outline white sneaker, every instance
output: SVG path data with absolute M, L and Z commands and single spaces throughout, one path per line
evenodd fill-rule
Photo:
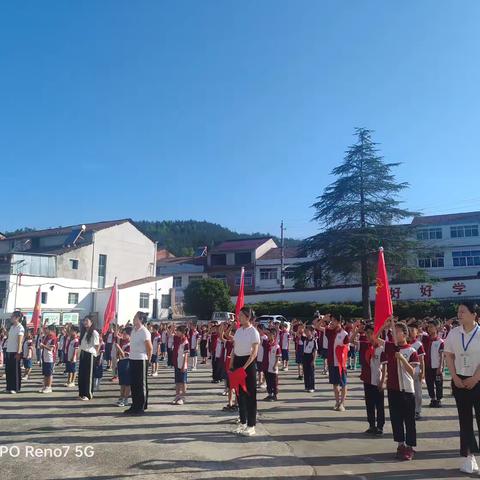
M 246 428 L 240 432 L 240 435 L 245 436 L 249 436 L 247 437 L 253 436 L 256 434 L 255 429 L 255 427 L 248 427 Z
M 233 433 L 237 434 L 241 434 L 246 428 L 247 430 L 247 426 L 246 424 L 242 424 L 240 423 L 233 431 Z
M 156 372 L 152 374 L 152 377 L 158 377 L 158 372 Z
M 43 389 L 38 390 L 38 393 L 45 393 L 45 388 L 41 388 Z
M 184 404 L 184 400 L 181 398 L 177 400 L 176 405 L 182 405 Z
M 464 473 L 471 474 L 475 472 L 478 472 L 479 469 L 475 458 L 474 455 L 469 455 L 464 461 L 460 468 L 460 471 Z
M 343 404 L 341 403 L 338 407 L 337 411 L 344 412 L 346 410 Z
M 44 388 L 42 393 L 52 393 L 53 391 L 51 387 L 48 387 Z
M 11 391 L 7 391 L 7 393 L 11 394 L 15 394 L 18 393 L 14 390 L 9 390 Z
M 313 393 L 316 391 L 313 389 L 308 390 L 309 393 Z

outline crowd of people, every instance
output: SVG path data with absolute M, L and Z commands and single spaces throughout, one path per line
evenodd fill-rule
M 54 372 L 63 371 L 68 389 L 78 385 L 78 398 L 88 402 L 100 388 L 104 372 L 111 372 L 111 381 L 118 381 L 120 391 L 117 405 L 128 407 L 124 414 L 141 415 L 148 407 L 148 378 L 158 376 L 160 362 L 172 368 L 176 391 L 172 404 L 182 405 L 187 399 L 188 374 L 197 370 L 199 365 L 211 365 L 211 383 L 221 384 L 228 403 L 222 408 L 229 412 L 238 412 L 238 424 L 233 432 L 247 437 L 255 434 L 257 411 L 257 390 L 266 392 L 265 401 L 274 402 L 280 398 L 279 372 L 289 370 L 290 352 L 294 352 L 298 380 L 306 392 L 313 394 L 318 387 L 317 369 L 321 377 L 326 376 L 333 389 L 332 406 L 336 412 L 348 410 L 348 373 L 360 368 L 360 378 L 363 382 L 368 436 L 382 436 L 385 423 L 385 401 L 386 397 L 394 440 L 397 444 L 396 459 L 412 460 L 417 446 L 416 423 L 422 419 L 424 382 L 430 399 L 429 408 L 441 408 L 444 391 L 443 381 L 446 367 L 451 377 L 452 392 L 459 415 L 461 470 L 467 474 L 478 471 L 475 455 L 480 450 L 474 433 L 474 418 L 480 425 L 480 339 L 477 306 L 469 301 L 459 304 L 456 318 L 399 319 L 392 317 L 379 327 L 361 319 L 344 321 L 340 315 L 317 313 L 311 322 L 295 320 L 290 323 L 257 323 L 253 312 L 248 308 L 242 309 L 237 322 L 176 325 L 172 323 L 149 323 L 145 313 L 138 312 L 132 322 L 122 326 L 112 324 L 104 335 L 99 334 L 91 317 L 85 317 L 80 328 L 75 325 L 56 326 L 46 325 L 36 334 L 22 325 L 22 312 L 14 312 L 8 332 L 0 329 L 1 363 L 5 364 L 6 392 L 12 394 L 20 392 L 22 381 L 28 381 L 34 364 L 41 366 L 43 381 L 40 393 L 51 394 Z M 243 371 L 244 387 L 237 388 L 232 383 L 231 372 Z

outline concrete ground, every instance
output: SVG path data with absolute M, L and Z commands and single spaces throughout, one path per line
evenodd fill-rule
M 259 402 L 259 423 L 256 437 L 248 439 L 231 434 L 236 416 L 220 411 L 224 401 L 219 386 L 210 384 L 210 370 L 203 365 L 199 371 L 191 373 L 187 404 L 180 406 L 169 405 L 173 395 L 172 371 L 161 366 L 160 376 L 150 380 L 150 408 L 144 417 L 125 417 L 114 403 L 117 398 L 118 385 L 112 383 L 109 376 L 104 378 L 101 391 L 92 402 L 77 401 L 76 391 L 58 385 L 64 381 L 60 374 L 55 377 L 55 393 L 48 395 L 36 393 L 40 383 L 39 373 L 34 374 L 20 395 L 0 395 L 0 478 L 47 480 L 66 479 L 212 479 L 223 480 L 254 477 L 265 479 L 390 479 L 420 479 L 469 478 L 458 471 L 458 423 L 453 401 L 446 387 L 445 409 L 424 409 L 424 419 L 418 423 L 418 453 L 414 462 L 400 462 L 393 460 L 394 445 L 388 422 L 383 438 L 369 438 L 362 434 L 366 427 L 362 386 L 356 373 L 350 373 L 350 394 L 346 413 L 332 411 L 332 395 L 325 378 L 317 373 L 318 392 L 312 394 L 306 393 L 293 368 L 288 372 L 280 372 L 280 400 L 275 403 Z M 59 458 L 42 458 L 37 455 L 49 455 L 54 447 Z M 40 449 L 33 452 L 26 447 Z

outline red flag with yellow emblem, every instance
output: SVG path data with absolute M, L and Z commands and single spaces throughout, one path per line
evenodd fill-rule
M 386 321 L 393 313 L 393 308 L 390 289 L 387 274 L 383 250 L 382 246 L 379 250 L 376 284 L 376 297 L 375 304 L 374 327 L 374 333 L 376 334 Z

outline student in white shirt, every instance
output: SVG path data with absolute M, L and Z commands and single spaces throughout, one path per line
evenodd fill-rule
M 151 334 L 145 326 L 147 319 L 147 313 L 138 311 L 133 320 L 134 327 L 132 330 L 130 340 L 130 348 L 129 363 L 131 379 L 131 390 L 132 404 L 130 408 L 123 412 L 128 415 L 142 415 L 148 406 L 148 367 L 153 349 L 151 338 Z
M 6 392 L 9 393 L 14 394 L 20 391 L 21 387 L 21 365 L 22 351 L 24 332 L 24 328 L 21 323 L 23 316 L 19 310 L 12 313 L 11 322 L 11 326 L 8 332 L 8 335 L 6 347 Z
M 464 301 L 458 307 L 457 316 L 461 325 L 451 330 L 445 341 L 444 350 L 447 365 L 452 377 L 452 390 L 457 406 L 460 428 L 460 455 L 465 458 L 460 468 L 463 473 L 473 473 L 479 470 L 474 454 L 479 452 L 477 441 L 474 434 L 472 409 L 475 411 L 476 424 L 480 424 L 480 328 L 478 324 L 478 306 L 473 302 Z
M 257 409 L 256 386 L 256 361 L 260 340 L 260 336 L 256 328 L 251 324 L 252 312 L 250 308 L 244 307 L 239 314 L 240 328 L 237 329 L 234 338 L 234 348 L 232 354 L 231 363 L 234 370 L 241 368 L 245 369 L 246 373 L 246 386 L 248 393 L 240 389 L 238 399 L 240 423 L 234 432 L 246 436 L 250 436 L 255 435 L 256 415 Z
M 80 337 L 80 353 L 78 379 L 79 399 L 86 401 L 93 399 L 93 390 L 95 358 L 98 354 L 100 343 L 100 338 L 99 334 L 95 329 L 91 316 L 86 316 L 83 321 L 82 329 Z

